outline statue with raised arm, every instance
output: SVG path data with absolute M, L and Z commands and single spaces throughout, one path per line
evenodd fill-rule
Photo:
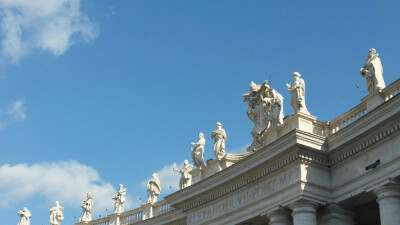
M 226 154 L 225 149 L 225 144 L 227 136 L 225 131 L 226 130 L 222 129 L 222 124 L 219 122 L 216 123 L 217 130 L 213 131 L 211 137 L 212 138 L 214 138 L 214 152 L 216 159 L 220 160 L 225 157 Z
M 291 99 L 290 103 L 293 108 L 295 113 L 302 112 L 300 113 L 310 114 L 307 109 L 306 107 L 305 100 L 305 84 L 304 80 L 300 78 L 301 76 L 298 72 L 294 72 L 292 75 L 295 81 L 294 82 L 290 84 L 285 84 L 288 88 L 288 90 L 291 94 Z
M 369 53 L 366 61 L 364 67 L 360 69 L 360 72 L 361 76 L 365 78 L 368 89 L 369 94 L 376 92 L 374 91 L 379 91 L 385 88 L 385 83 L 383 77 L 383 69 L 381 61 L 378 54 L 375 49 L 371 48 L 369 51 Z
M 30 211 L 26 208 L 28 207 L 24 207 L 22 212 L 20 209 L 18 212 L 18 213 L 21 218 L 20 223 L 19 221 L 18 225 L 30 225 L 30 221 L 31 215 Z
M 195 143 L 193 142 L 190 144 L 195 146 L 193 147 L 195 148 L 191 147 L 192 153 L 192 160 L 194 164 L 196 167 L 200 167 L 205 166 L 204 157 L 204 146 L 206 141 L 205 140 L 203 132 L 198 134 L 199 140 L 199 141 Z
M 88 192 L 86 200 L 84 200 L 81 206 L 83 210 L 83 216 L 78 220 L 81 222 L 87 222 L 92 220 L 92 216 L 91 215 L 93 208 L 93 198 L 92 194 Z
M 126 201 L 125 194 L 126 196 L 127 188 L 123 188 L 123 185 L 121 184 L 119 184 L 119 190 L 118 190 L 116 195 L 111 198 L 114 200 L 115 200 L 114 205 L 115 213 L 123 213 L 124 211 L 124 205 Z
M 153 173 L 152 177 L 153 178 L 149 180 L 147 186 L 148 197 L 146 203 L 153 203 L 157 202 L 157 198 L 160 193 L 161 193 L 161 185 L 156 173 Z
M 189 164 L 188 160 L 184 160 L 184 164 L 182 168 L 183 169 L 178 169 L 177 170 L 175 162 L 173 165 L 173 170 L 177 172 L 181 173 L 181 176 L 179 184 L 180 189 L 186 188 L 187 187 L 191 185 L 191 180 L 192 176 L 189 172 L 192 170 L 193 166 Z
M 60 225 L 62 220 L 64 219 L 63 214 L 63 207 L 60 206 L 58 201 L 56 201 L 54 207 L 50 208 L 49 213 L 50 211 L 50 225 Z

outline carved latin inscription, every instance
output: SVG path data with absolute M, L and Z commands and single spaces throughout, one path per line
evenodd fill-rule
M 299 180 L 300 180 L 300 171 L 298 166 L 291 168 L 264 181 L 252 187 L 248 188 L 245 187 L 245 190 L 239 192 L 235 195 L 230 197 L 223 201 L 203 209 L 197 212 L 192 213 L 188 215 L 187 221 L 188 225 L 194 225 L 203 223 L 221 216 L 224 214 L 229 213 L 265 198 Z

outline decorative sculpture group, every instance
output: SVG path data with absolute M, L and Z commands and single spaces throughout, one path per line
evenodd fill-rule
M 153 203 L 157 202 L 157 198 L 160 193 L 161 193 L 161 185 L 156 173 L 153 173 L 152 177 L 153 178 L 149 180 L 147 186 L 148 197 L 146 203 Z
M 268 81 L 264 81 L 262 84 L 258 85 L 252 81 L 249 86 L 250 92 L 243 95 L 244 99 L 244 102 L 248 102 L 248 107 L 247 114 L 254 124 L 254 127 L 251 133 L 254 141 L 248 149 L 248 151 L 252 151 L 257 150 L 262 147 L 263 137 L 264 133 L 269 129 L 283 124 L 283 99 L 282 95 L 268 85 Z
M 249 146 L 248 151 L 254 151 L 263 147 L 265 139 L 265 135 L 269 129 L 283 125 L 283 97 L 274 89 L 269 86 L 267 80 L 258 85 L 252 81 L 249 86 L 250 92 L 243 95 L 244 102 L 248 102 L 248 107 L 247 114 L 250 119 L 254 123 L 254 127 L 251 133 L 253 137 L 253 143 Z M 381 91 L 385 86 L 381 61 L 375 49 L 371 48 L 364 66 L 360 70 L 361 76 L 365 78 L 369 94 Z M 310 114 L 307 109 L 305 101 L 305 83 L 298 72 L 293 73 L 294 82 L 286 85 L 291 95 L 291 99 L 290 103 L 296 113 Z M 217 130 L 213 131 L 210 137 L 214 139 L 214 150 L 215 158 L 220 161 L 226 156 L 225 145 L 227 135 L 220 122 L 216 123 Z M 204 148 L 206 141 L 203 133 L 198 133 L 199 141 L 195 143 L 191 142 L 192 159 L 195 166 L 201 169 L 206 166 L 204 160 Z M 154 172 L 147 185 L 148 197 L 146 203 L 152 204 L 156 202 L 158 196 L 161 192 L 161 183 Z M 184 164 L 181 169 L 177 169 L 175 162 L 172 170 L 181 173 L 179 185 L 180 189 L 190 186 L 192 177 L 190 173 L 193 167 L 188 160 L 184 160 Z M 93 208 L 93 197 L 91 193 L 87 193 L 87 197 L 82 204 L 83 216 L 78 220 L 81 222 L 87 222 L 93 220 L 91 215 Z M 125 197 L 127 190 L 121 183 L 116 195 L 111 198 L 115 201 L 114 205 L 115 213 L 120 213 L 124 212 Z M 50 225 L 60 225 L 64 217 L 62 208 L 57 200 L 54 207 L 50 208 Z M 21 219 L 18 225 L 30 225 L 30 218 L 33 216 L 25 206 L 22 211 L 17 211 Z

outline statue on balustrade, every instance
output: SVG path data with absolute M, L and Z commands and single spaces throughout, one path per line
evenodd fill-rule
M 225 131 L 226 130 L 222 129 L 222 124 L 219 122 L 216 123 L 217 130 L 213 131 L 211 137 L 212 138 L 214 138 L 214 152 L 216 159 L 220 160 L 225 157 L 226 154 L 225 149 L 225 144 L 227 136 Z
M 92 216 L 91 215 L 93 208 L 93 198 L 92 194 L 88 192 L 86 200 L 84 200 L 81 206 L 83 210 L 83 216 L 78 220 L 81 222 L 87 222 L 92 220 Z
M 175 162 L 173 165 L 173 170 L 177 172 L 181 173 L 181 176 L 179 184 L 180 189 L 186 188 L 187 187 L 191 185 L 191 182 L 192 176 L 189 172 L 192 170 L 193 166 L 189 164 L 188 160 L 184 160 L 184 164 L 182 168 L 183 169 L 178 169 L 177 170 Z
M 18 225 L 30 225 L 30 221 L 31 215 L 30 211 L 26 208 L 28 207 L 24 207 L 22 212 L 19 209 L 18 213 L 21 218 L 20 223 L 19 221 Z
M 381 61 L 378 54 L 375 49 L 371 48 L 369 51 L 368 57 L 363 68 L 360 69 L 360 72 L 361 76 L 365 78 L 368 89 L 369 94 L 379 91 L 385 88 L 385 83 L 383 77 L 383 69 Z
M 263 147 L 264 133 L 269 129 L 283 124 L 283 97 L 274 89 L 269 86 L 267 81 L 265 81 L 261 84 L 257 85 L 252 81 L 249 87 L 250 93 L 243 94 L 244 102 L 248 102 L 249 107 L 247 111 L 248 117 L 253 121 L 254 127 L 252 131 L 253 143 L 248 147 L 247 151 L 253 151 L 257 150 L 262 147 Z
M 117 213 L 123 213 L 124 211 L 124 205 L 126 201 L 125 194 L 126 196 L 127 188 L 123 188 L 123 185 L 121 184 L 119 184 L 119 190 L 118 190 L 116 195 L 111 198 L 114 200 L 115 200 L 114 205 L 114 212 Z
M 195 148 L 191 147 L 192 153 L 192 160 L 195 166 L 197 167 L 201 167 L 205 166 L 204 157 L 204 146 L 206 141 L 205 140 L 203 132 L 198 134 L 199 140 L 199 141 L 195 143 L 193 142 L 190 144 L 195 146 L 193 147 Z
M 50 211 L 50 224 L 53 225 L 60 225 L 62 220 L 64 219 L 63 214 L 63 207 L 60 206 L 58 201 L 56 201 L 54 207 L 50 208 L 49 213 Z
M 290 84 L 285 84 L 288 88 L 288 90 L 291 94 L 291 101 L 290 103 L 293 108 L 295 113 L 302 112 L 300 113 L 310 114 L 307 109 L 306 107 L 305 100 L 305 84 L 304 80 L 300 78 L 301 76 L 298 72 L 294 72 L 293 75 L 292 75 L 295 81 L 294 82 Z
M 161 192 L 161 185 L 156 173 L 153 173 L 152 177 L 153 178 L 148 181 L 147 189 L 148 195 L 147 202 L 145 203 L 153 203 L 157 202 L 157 198 L 158 196 Z

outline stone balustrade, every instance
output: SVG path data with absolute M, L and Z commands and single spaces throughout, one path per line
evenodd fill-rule
M 383 93 L 385 97 L 385 101 L 389 100 L 390 99 L 396 95 L 399 94 L 400 90 L 400 79 L 397 80 L 382 90 L 382 94 Z
M 169 212 L 173 209 L 167 201 L 163 200 L 162 201 L 156 202 L 154 205 L 154 209 L 153 216 L 158 216 Z
M 367 113 L 367 104 L 364 102 L 360 103 L 360 104 L 341 115 L 330 122 L 331 134 L 333 134 L 344 128 L 359 119 Z
M 76 224 L 94 225 L 109 225 L 110 223 L 110 218 L 106 217 L 104 218 L 102 218 L 94 220 L 87 222 L 82 222 Z
M 120 215 L 120 224 L 123 225 L 130 225 L 138 222 L 143 220 L 143 209 L 139 208 L 125 212 Z

